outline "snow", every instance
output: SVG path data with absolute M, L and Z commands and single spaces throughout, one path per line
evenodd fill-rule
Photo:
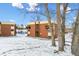
M 68 33 L 70 34 L 66 34 L 66 40 L 69 41 L 70 41 L 70 42 L 66 42 L 69 43 L 69 44 L 65 46 L 65 51 L 63 52 L 59 52 L 55 53 L 58 49 L 58 44 L 57 47 L 55 47 L 51 46 L 51 40 L 44 38 L 36 38 L 32 37 L 20 36 L 6 37 L 0 37 L 0 56 L 72 56 L 71 51 L 71 47 L 70 43 L 71 43 L 71 39 L 72 35 L 71 37 L 72 33 Z M 56 43 L 58 42 L 57 40 Z

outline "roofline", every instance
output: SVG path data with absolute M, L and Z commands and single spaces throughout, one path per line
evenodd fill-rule
M 1 22 L 1 24 L 7 24 L 16 25 L 16 23 L 12 22 Z
M 40 24 L 48 24 L 48 21 L 40 21 Z M 26 25 L 33 25 L 36 23 L 34 22 L 31 22 Z M 51 21 L 51 23 L 55 23 L 56 25 L 56 22 Z M 39 25 L 39 22 L 36 22 L 37 25 L 38 23 Z

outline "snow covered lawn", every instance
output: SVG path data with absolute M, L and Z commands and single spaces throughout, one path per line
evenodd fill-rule
M 51 40 L 45 39 L 47 40 L 40 38 L 26 37 L 22 36 L 8 37 L 0 37 L 0 56 L 72 56 L 71 51 L 71 45 L 70 47 L 71 43 L 70 44 L 71 40 L 71 35 L 73 34 L 70 33 L 68 34 L 66 34 L 66 38 L 67 42 L 66 40 L 67 45 L 65 47 L 65 51 L 63 52 L 54 53 L 56 49 L 57 50 L 59 48 L 55 47 L 52 47 L 51 44 Z M 57 44 L 57 41 L 56 42 Z

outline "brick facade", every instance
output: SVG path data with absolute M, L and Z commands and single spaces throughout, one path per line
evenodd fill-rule
M 16 34 L 16 25 L 14 24 L 10 24 L 12 23 L 8 24 L 10 23 L 1 23 L 0 28 L 0 36 L 15 36 Z
M 32 23 L 27 26 L 28 28 L 28 36 L 37 37 L 48 38 L 50 36 L 47 34 L 51 34 L 49 33 L 49 29 L 48 26 L 49 28 L 48 23 L 40 23 L 42 22 L 39 23 L 35 24 L 37 23 Z M 54 33 L 54 37 L 57 37 L 57 24 L 51 24 L 53 25 L 53 29 L 52 29 Z

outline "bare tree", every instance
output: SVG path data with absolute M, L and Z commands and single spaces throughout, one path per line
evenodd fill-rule
M 60 7 L 60 3 L 57 3 L 57 13 L 56 11 L 57 15 L 57 21 L 58 27 L 57 25 L 58 29 L 58 39 L 59 47 L 59 51 L 64 51 L 65 39 L 65 18 L 66 14 L 65 16 L 66 12 L 66 11 L 68 4 L 63 4 L 63 12 L 62 10 L 63 13 L 61 15 Z
M 47 18 L 48 16 L 48 21 L 49 29 L 51 33 L 52 45 L 53 46 L 55 46 L 55 41 L 54 37 L 53 26 L 51 22 L 51 18 L 48 8 L 48 3 L 45 3 L 45 7 Z
M 58 33 L 58 39 L 59 47 L 59 51 L 63 51 L 64 49 L 63 42 L 62 44 L 63 39 L 62 41 L 62 34 L 61 36 L 62 32 L 61 24 L 62 20 L 60 10 L 60 5 L 61 4 L 57 3 L 57 13 L 56 11 L 57 15 L 57 21 Z
M 65 31 L 66 27 L 65 26 L 66 14 L 67 9 L 68 5 L 68 3 L 63 3 L 62 6 L 63 4 L 63 9 L 62 20 L 62 35 L 63 43 L 65 46 Z
M 73 36 L 72 41 L 71 51 L 72 53 L 73 54 L 77 56 L 79 56 L 79 9 L 78 11 L 78 15 L 77 15 L 75 24 Z

